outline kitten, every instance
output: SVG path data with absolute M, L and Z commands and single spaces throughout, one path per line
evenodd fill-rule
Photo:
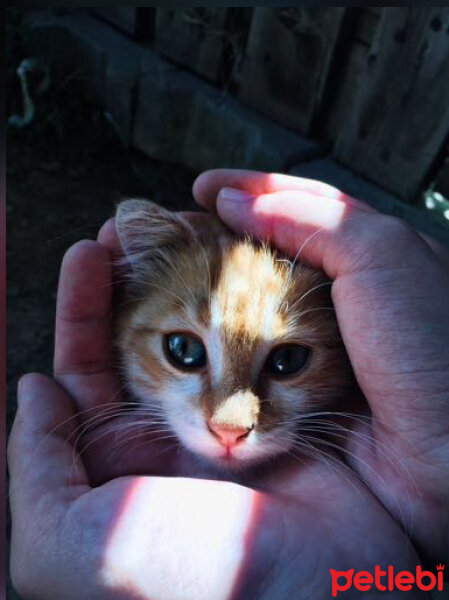
M 351 370 L 340 336 L 330 296 L 330 281 L 320 272 L 288 260 L 267 246 L 234 236 L 215 217 L 203 215 L 188 217 L 173 213 L 145 200 L 126 200 L 117 207 L 116 224 L 129 270 L 126 292 L 127 296 L 118 319 L 117 343 L 125 381 L 134 396 L 151 409 L 158 423 L 162 417 L 184 447 L 218 465 L 235 469 L 249 467 L 294 448 L 298 437 L 298 425 L 306 413 L 327 410 L 344 397 L 352 382 Z

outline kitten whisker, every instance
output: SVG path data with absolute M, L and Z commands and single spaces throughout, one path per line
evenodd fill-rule
M 299 303 L 303 301 L 308 295 L 315 291 L 324 287 L 332 285 L 333 281 L 327 281 L 329 282 L 324 282 L 317 285 L 313 287 L 302 295 L 298 300 L 296 300 L 292 306 L 292 308 L 296 307 Z
M 155 430 L 157 431 L 145 430 L 140 431 L 137 429 L 131 433 L 133 434 L 128 437 L 121 436 L 121 438 L 114 441 L 114 448 L 117 450 L 125 447 L 129 445 L 133 442 L 140 437 L 144 437 L 148 434 L 148 438 L 145 439 L 145 443 L 149 445 L 155 442 L 158 442 L 177 437 L 169 430 Z M 164 433 L 168 435 L 151 437 L 149 436 L 154 433 Z M 132 450 L 133 446 L 129 449 Z
M 152 457 L 152 461 L 159 459 L 162 455 L 168 451 L 173 450 L 180 444 L 177 442 L 174 443 L 171 443 L 167 445 L 167 447 L 162 449 L 162 451 Z M 137 443 L 134 447 L 123 450 L 122 459 L 128 454 L 134 450 L 135 451 L 136 451 L 145 444 L 147 443 L 143 441 L 138 444 Z M 173 439 L 176 440 L 176 436 L 173 436 Z M 154 440 L 157 441 L 159 440 Z
M 117 441 L 133 432 L 135 430 L 144 429 L 150 434 L 162 432 L 166 432 L 171 431 L 170 427 L 165 423 L 150 423 L 146 420 L 142 420 L 140 421 L 131 421 L 123 426 L 117 426 L 117 433 L 115 436 L 115 440 Z M 162 425 L 167 425 L 162 428 L 154 428 Z
M 359 496 L 361 494 L 360 489 L 355 485 L 354 478 L 359 478 L 353 470 L 336 456 L 327 452 L 322 449 L 318 448 L 303 438 L 301 439 L 291 439 L 292 446 L 291 447 L 298 450 L 303 453 L 307 453 L 312 458 L 318 460 L 323 463 L 326 467 L 331 468 L 339 475 L 345 478 L 350 484 Z M 324 481 L 321 475 L 320 474 L 320 479 Z M 307 442 L 307 446 L 303 445 Z
M 398 511 L 401 524 L 406 532 L 411 535 L 413 531 L 408 531 L 408 527 L 405 518 L 401 505 L 396 495 L 391 494 L 391 489 L 386 480 L 366 461 L 344 447 L 324 439 L 313 436 L 305 435 L 306 438 L 316 443 L 331 447 L 339 452 L 343 452 L 348 457 L 356 464 L 362 464 L 365 469 L 370 472 L 373 477 L 388 491 Z M 363 482 L 363 478 L 351 469 L 352 472 L 355 473 Z
M 117 419 L 121 417 L 126 417 L 130 418 L 137 416 L 137 415 L 148 416 L 148 423 L 157 423 L 159 418 L 159 422 L 165 422 L 162 418 L 158 417 L 158 419 L 154 418 L 148 411 L 139 411 L 138 409 L 124 410 L 117 409 L 102 415 L 97 415 L 81 425 L 74 430 L 67 439 L 70 440 L 70 438 L 77 434 L 77 441 L 88 432 L 100 427 L 111 424 Z M 122 419 L 118 426 L 122 427 L 126 427 L 126 423 Z

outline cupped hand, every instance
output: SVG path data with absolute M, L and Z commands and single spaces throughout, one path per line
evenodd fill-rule
M 90 485 L 88 471 L 70 441 L 76 431 L 75 404 L 55 381 L 41 375 L 27 375 L 20 382 L 18 411 L 9 446 L 9 460 L 11 479 L 10 495 L 13 525 L 11 552 L 11 571 L 14 584 L 24 600 L 77 600 L 81 597 L 91 600 L 281 600 L 292 598 L 329 599 L 333 590 L 330 571 L 367 570 L 373 573 L 375 565 L 413 572 L 419 560 L 405 535 L 388 513 L 351 473 L 322 463 L 294 470 L 290 467 L 278 471 L 262 492 L 230 482 L 178 477 L 140 476 L 117 477 L 95 488 Z M 345 587 L 349 580 L 344 576 L 338 580 L 342 598 L 355 599 L 360 597 L 360 590 Z M 409 598 L 428 598 L 427 593 L 411 590 Z
M 437 242 L 416 232 L 399 219 L 380 214 L 370 207 L 321 182 L 284 175 L 222 169 L 203 173 L 194 183 L 194 195 L 199 204 L 210 210 L 216 210 L 221 219 L 237 232 L 248 232 L 260 239 L 268 239 L 287 254 L 324 270 L 333 281 L 332 295 L 342 336 L 359 384 L 370 406 L 373 420 L 362 428 L 356 427 L 346 451 L 347 460 L 372 490 L 411 534 L 415 542 L 429 560 L 443 562 L 449 558 L 449 351 L 449 252 Z

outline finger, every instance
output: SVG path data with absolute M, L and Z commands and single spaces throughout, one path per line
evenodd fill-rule
M 257 239 L 267 240 L 294 258 L 302 259 L 314 267 L 323 269 L 332 278 L 336 278 L 338 274 L 350 270 L 361 256 L 366 256 L 362 245 L 367 243 L 367 237 L 372 236 L 373 223 L 382 217 L 376 213 L 370 213 L 340 199 L 325 197 L 317 197 L 306 192 L 286 191 L 260 195 L 256 197 L 241 194 L 238 190 L 225 188 L 218 194 L 217 209 L 219 215 L 228 226 L 240 233 L 249 233 Z
M 115 223 L 115 219 L 116 218 L 112 217 L 105 222 L 101 228 L 98 234 L 97 240 L 100 244 L 106 248 L 113 258 L 118 258 L 123 252 L 121 244 L 116 230 Z
M 68 250 L 62 262 L 57 301 L 54 369 L 55 377 L 69 393 L 81 410 L 115 399 L 117 392 L 117 383 L 111 368 L 112 340 L 112 304 L 111 257 L 107 250 L 97 242 L 86 240 L 77 243 Z
M 373 208 L 355 199 L 330 185 L 320 181 L 275 173 L 268 173 L 245 170 L 223 169 L 217 169 L 203 172 L 195 181 L 193 185 L 193 194 L 197 202 L 209 210 L 215 208 L 216 199 L 221 189 L 227 187 L 243 190 L 255 196 L 285 191 L 305 192 L 312 195 L 341 201 L 369 212 L 376 212 Z
M 38 374 L 30 374 L 20 379 L 18 395 L 18 410 L 9 441 L 8 458 L 11 481 L 10 490 L 12 511 L 14 519 L 26 519 L 27 515 L 44 496 L 50 497 L 50 502 L 67 502 L 73 500 L 88 491 L 89 487 L 87 476 L 83 465 L 74 452 L 73 437 L 77 424 L 73 405 L 66 393 L 51 378 Z
M 222 188 L 233 188 L 248 192 L 249 196 L 255 196 L 285 191 L 292 191 L 303 192 L 321 198 L 339 200 L 349 207 L 357 208 L 366 212 L 376 214 L 376 210 L 370 206 L 321 181 L 274 173 L 268 173 L 244 170 L 222 169 L 217 169 L 204 172 L 195 180 L 193 187 L 193 193 L 197 202 L 210 210 L 216 208 L 216 202 Z M 442 244 L 429 236 L 417 232 L 440 259 L 447 265 L 449 264 L 449 250 Z

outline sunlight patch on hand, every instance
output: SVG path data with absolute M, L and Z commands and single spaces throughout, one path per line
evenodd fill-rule
M 334 230 L 341 225 L 343 218 L 347 215 L 349 207 L 344 200 L 344 195 L 340 192 L 334 197 L 316 197 L 307 193 L 285 191 L 272 194 L 258 196 L 254 201 L 252 207 L 252 215 L 268 219 L 275 217 L 278 222 L 293 223 L 297 226 L 305 226 L 314 227 L 318 230 Z
M 244 545 L 256 492 L 228 482 L 162 478 L 140 478 L 133 486 L 112 533 L 106 550 L 102 573 L 104 583 L 115 590 L 124 589 L 138 597 L 154 600 L 190 600 L 210 600 L 210 591 L 214 589 L 214 600 L 230 600 L 244 555 Z

